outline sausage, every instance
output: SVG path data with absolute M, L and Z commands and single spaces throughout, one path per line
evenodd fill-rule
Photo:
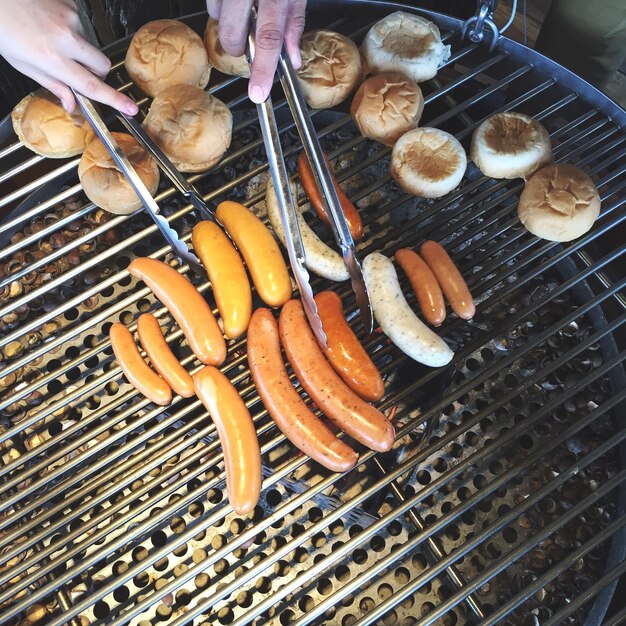
M 194 376 L 194 387 L 197 395 L 209 413 L 216 427 L 223 450 L 228 498 L 232 507 L 237 514 L 244 515 L 253 510 L 258 501 L 262 482 L 261 456 L 255 426 L 246 405 L 229 379 L 215 367 L 208 366 L 199 370 Z
M 287 266 L 279 248 L 271 233 L 261 220 L 254 215 L 248 208 L 236 202 L 226 201 L 217 206 L 216 215 L 236 244 L 245 261 L 257 291 L 262 300 L 271 307 L 279 307 L 291 298 L 292 292 L 291 282 Z
M 139 258 L 132 261 L 128 271 L 134 276 L 144 281 L 146 284 L 171 313 L 181 328 L 194 353 L 203 364 L 219 365 L 225 360 L 227 351 L 224 338 L 210 307 L 192 283 L 172 267 L 158 260 L 150 258 Z
M 440 326 L 446 316 L 446 309 L 440 285 L 432 271 L 420 256 L 410 249 L 400 249 L 395 254 L 395 259 L 407 276 L 415 293 L 422 314 L 426 321 L 435 326 Z
M 425 241 L 420 250 L 421 255 L 436 277 L 446 298 L 454 312 L 462 319 L 471 319 L 475 313 L 475 304 L 466 283 L 455 264 L 442 246 L 434 241 Z
M 363 398 L 371 402 L 379 401 L 384 394 L 384 382 L 380 373 L 348 324 L 344 315 L 341 298 L 333 291 L 322 291 L 315 296 L 315 300 L 327 341 L 324 352 L 331 364 L 347 385 Z
M 333 281 L 343 281 L 349 278 L 347 270 L 341 256 L 321 241 L 314 231 L 310 228 L 302 216 L 298 207 L 296 207 L 299 227 L 306 255 L 306 267 L 318 275 Z M 269 220 L 276 235 L 284 246 L 286 241 L 277 200 L 272 181 L 270 179 L 267 184 L 266 201 L 266 207 Z M 294 199 L 298 197 L 296 189 L 292 182 L 292 192 Z
M 432 367 L 439 367 L 449 363 L 454 354 L 444 341 L 425 325 L 414 313 L 404 298 L 393 263 L 381 253 L 372 253 L 365 257 L 363 264 L 364 278 L 371 302 L 374 315 L 382 330 L 397 347 L 416 361 Z
M 151 369 L 144 360 L 139 351 L 132 335 L 128 329 L 122 323 L 114 323 L 110 328 L 109 336 L 116 360 L 129 382 L 141 393 L 147 398 L 156 404 L 163 406 L 170 404 L 172 400 L 171 390 L 167 382 Z
M 239 254 L 228 237 L 216 223 L 209 221 L 200 221 L 192 230 L 192 241 L 194 249 L 200 258 L 207 272 L 219 312 L 223 323 L 225 336 L 231 339 L 238 338 L 246 331 L 251 314 L 252 306 L 252 298 L 250 284 L 243 262 Z
M 153 367 L 168 384 L 174 392 L 185 398 L 193 396 L 194 392 L 193 380 L 191 376 L 182 366 L 171 350 L 163 335 L 158 321 L 155 316 L 149 313 L 145 313 L 139 317 L 137 324 L 137 332 L 142 346 L 150 360 Z
M 247 355 L 252 377 L 265 407 L 278 427 L 289 440 L 304 453 L 331 471 L 342 472 L 353 468 L 358 458 L 356 452 L 345 443 L 337 438 L 325 424 L 310 411 L 294 388 L 284 365 L 280 347 L 278 324 L 269 309 L 259 308 L 253 313 L 247 335 Z
M 297 378 L 320 410 L 337 426 L 354 439 L 374 450 L 384 452 L 388 451 L 394 443 L 395 435 L 393 426 L 381 412 L 354 393 L 340 378 L 325 358 L 308 323 L 301 301 L 293 299 L 286 303 L 280 313 L 279 326 L 281 341 L 285 352 Z
M 327 212 L 325 202 L 322 194 L 316 184 L 315 177 L 306 154 L 303 150 L 299 156 L 297 164 L 298 171 L 303 188 L 311 204 L 314 208 L 319 218 L 326 224 L 330 224 L 330 217 Z M 339 185 L 336 179 L 328 158 L 324 156 L 345 217 L 354 240 L 357 241 L 363 237 L 363 225 L 362 220 L 356 208 Z

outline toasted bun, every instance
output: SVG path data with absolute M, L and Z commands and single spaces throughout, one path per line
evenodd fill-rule
M 396 143 L 392 151 L 391 166 L 391 175 L 405 191 L 419 196 L 431 198 L 441 197 L 451 191 L 461 182 L 467 166 L 467 159 L 464 149 L 456 138 L 441 129 L 423 127 L 412 130 L 404 134 Z
M 530 232 L 537 236 L 550 241 L 565 242 L 578 238 L 590 230 L 600 212 L 600 197 L 598 191 L 591 178 L 582 170 L 574 166 L 566 164 L 549 164 L 532 175 L 526 183 L 518 204 L 518 214 L 521 221 Z
M 518 178 L 526 178 L 543 166 L 553 161 L 549 133 L 539 122 L 521 113 L 505 112 L 490 117 L 475 130 L 471 146 L 471 157 L 474 162 L 486 176 L 509 179 Z
M 78 164 L 78 175 L 84 191 L 88 198 L 96 205 L 112 213 L 121 214 L 126 214 L 134 212 L 142 206 L 142 202 L 136 194 L 109 154 L 105 146 L 93 133 Z M 159 178 L 159 171 L 156 163 L 134 138 L 124 133 L 113 132 L 112 135 L 152 195 L 158 188 Z
M 368 66 L 368 71 L 373 74 L 385 71 L 396 71 L 406 74 L 418 83 L 434 77 L 438 69 L 450 56 L 450 46 L 443 44 L 437 26 L 425 18 L 399 11 L 387 16 L 375 24 L 367 33 L 362 44 L 362 50 Z
M 77 109 L 71 114 L 66 113 L 57 97 L 45 90 L 41 89 L 23 98 L 12 111 L 12 121 L 15 132 L 22 143 L 32 151 L 42 156 L 50 158 L 66 158 L 80 154 L 84 151 L 86 141 L 91 129 L 81 112 Z
M 150 22 L 139 29 L 132 38 L 125 59 L 125 67 L 132 80 L 148 95 L 154 97 L 162 90 L 174 85 L 191 85 L 203 88 L 209 83 L 210 69 L 207 53 L 199 35 L 186 25 L 176 20 L 163 19 Z
M 143 125 L 146 130 L 179 170 L 186 172 L 195 172 L 207 170 L 219 161 L 231 142 L 232 124 L 232 115 L 227 106 L 218 99 L 199 88 L 187 85 L 172 87 L 164 90 L 154 99 Z
M 362 83 L 354 97 L 351 107 L 351 114 L 362 135 L 380 142 L 391 147 L 406 132 L 417 127 L 423 111 L 424 101 L 421 90 L 415 81 L 398 72 L 386 72 L 369 78 Z
M 204 42 L 210 63 L 214 68 L 223 73 L 229 75 L 246 77 L 250 77 L 249 65 L 244 54 L 237 57 L 225 52 L 218 38 L 218 21 L 213 18 L 209 17 L 205 30 L 204 37 Z
M 338 33 L 327 30 L 316 30 L 305 33 L 301 40 L 300 48 L 302 59 L 302 66 L 297 72 L 305 98 L 310 107 L 315 109 L 330 108 L 344 101 L 354 90 L 362 77 L 361 60 L 358 48 L 350 39 Z

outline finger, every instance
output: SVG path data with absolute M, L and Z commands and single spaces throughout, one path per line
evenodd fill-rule
M 260 0 L 255 38 L 255 55 L 251 69 L 251 77 L 249 85 L 249 96 L 252 101 L 258 103 L 263 102 L 268 96 L 271 90 L 283 42 L 287 19 L 288 9 L 288 0 Z
M 294 68 L 299 69 L 302 64 L 300 49 L 300 41 L 305 25 L 305 15 L 307 0 L 292 0 L 290 4 L 285 35 L 285 45 Z
M 245 45 L 249 28 L 249 18 L 252 4 L 252 0 L 228 0 L 222 7 L 218 29 L 218 34 L 219 40 L 223 48 L 227 53 L 235 56 L 239 56 L 243 54 L 245 50 Z
M 99 50 L 84 39 L 78 34 L 75 40 L 75 46 L 73 50 L 69 51 L 71 58 L 79 63 L 98 76 L 102 78 L 106 77 L 110 70 L 111 66 L 110 60 Z
M 72 92 L 66 85 L 47 74 L 41 71 L 36 67 L 29 65 L 16 64 L 15 66 L 19 71 L 28 76 L 55 95 L 61 102 L 62 106 L 67 113 L 72 113 L 76 105 L 76 102 Z
M 210 16 L 217 20 L 219 20 L 221 12 L 222 4 L 222 0 L 207 0 L 207 11 Z

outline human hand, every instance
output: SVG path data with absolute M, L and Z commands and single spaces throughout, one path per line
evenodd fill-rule
M 297 70 L 301 65 L 299 45 L 305 22 L 306 0 L 258 0 L 258 10 L 256 32 L 256 52 L 251 69 L 251 76 L 248 90 L 250 99 L 256 103 L 263 102 L 269 95 L 275 74 L 281 49 L 284 42 L 293 65 Z M 251 11 L 253 0 L 207 0 L 207 9 L 211 17 L 219 20 L 218 34 L 221 45 L 228 54 L 238 56 L 244 53 L 249 27 L 249 16 Z
M 66 111 L 72 112 L 76 104 L 70 86 L 94 100 L 104 103 L 130 115 L 135 115 L 139 109 L 131 99 L 107 85 L 102 80 L 110 71 L 110 61 L 104 54 L 86 41 L 74 0 L 0 0 L 0 54 L 16 69 L 39 83 L 58 97 Z

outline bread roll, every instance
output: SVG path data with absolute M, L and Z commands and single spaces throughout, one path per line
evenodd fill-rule
M 461 182 L 467 166 L 467 159 L 464 149 L 456 138 L 441 129 L 423 127 L 412 130 L 404 134 L 396 143 L 392 151 L 391 166 L 391 175 L 406 192 L 423 197 L 432 198 L 440 197 L 451 191 Z
M 46 90 L 41 89 L 23 98 L 12 111 L 12 122 L 15 132 L 22 143 L 28 148 L 39 155 L 50 158 L 65 158 L 75 156 L 83 152 L 87 138 L 92 129 L 78 108 L 71 114 L 66 113 L 57 97 Z
M 223 73 L 229 75 L 246 77 L 250 77 L 249 65 L 244 54 L 236 57 L 225 52 L 218 38 L 218 21 L 213 18 L 209 17 L 205 30 L 204 37 L 204 42 L 210 63 L 214 68 Z
M 85 194 L 96 205 L 112 213 L 121 214 L 129 214 L 143 206 L 141 201 L 113 160 L 103 143 L 92 133 L 90 139 L 78 164 L 78 175 Z M 160 176 L 156 162 L 132 136 L 124 133 L 112 132 L 113 137 L 141 179 L 152 195 L 157 191 Z
M 302 66 L 297 72 L 305 99 L 310 107 L 314 109 L 330 108 L 344 101 L 354 90 L 362 77 L 361 60 L 358 48 L 350 39 L 338 33 L 327 30 L 316 30 L 305 33 L 301 39 L 300 48 L 302 60 Z
M 232 115 L 227 106 L 218 99 L 197 87 L 186 85 L 171 87 L 162 91 L 154 100 L 144 121 L 144 128 L 180 171 L 187 172 L 195 172 L 207 170 L 219 161 L 231 142 L 232 124 Z
M 518 214 L 521 221 L 530 232 L 537 236 L 550 241 L 565 242 L 578 238 L 590 230 L 600 212 L 600 197 L 598 191 L 591 178 L 582 170 L 572 165 L 564 164 L 549 164 L 532 175 L 526 183 L 518 204 Z
M 509 179 L 518 178 L 527 178 L 534 172 L 553 160 L 549 134 L 542 124 L 523 114 L 512 112 L 497 113 L 483 122 L 474 132 L 470 151 L 472 160 L 486 176 Z
M 380 142 L 389 146 L 393 146 L 400 136 L 406 132 L 417 127 L 423 111 L 424 101 L 421 90 L 415 81 L 398 72 L 386 72 L 369 78 L 362 83 L 354 97 L 351 107 L 351 114 L 362 135 Z
M 154 97 L 162 90 L 175 85 L 192 85 L 203 89 L 209 83 L 210 69 L 207 53 L 199 35 L 186 25 L 176 20 L 163 19 L 150 22 L 139 29 L 132 38 L 125 59 L 125 67 L 132 80 L 148 95 Z
M 385 71 L 397 71 L 405 74 L 418 83 L 434 77 L 438 69 L 450 56 L 450 46 L 443 44 L 437 26 L 425 18 L 401 11 L 397 11 L 387 16 L 375 24 L 367 33 L 362 44 L 362 51 L 367 63 L 368 71 L 373 74 Z

